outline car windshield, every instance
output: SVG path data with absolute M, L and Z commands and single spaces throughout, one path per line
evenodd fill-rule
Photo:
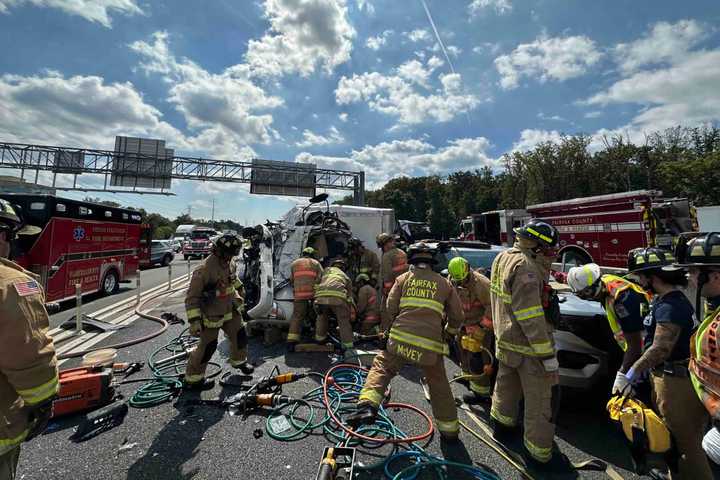
M 465 258 L 473 269 L 478 269 L 480 268 L 489 271 L 493 261 L 500 252 L 502 250 L 468 249 L 451 248 L 446 255 L 448 261 L 457 256 Z
M 206 240 L 210 238 L 210 233 L 206 232 L 195 232 L 191 233 L 191 238 L 194 240 L 198 240 L 202 239 Z

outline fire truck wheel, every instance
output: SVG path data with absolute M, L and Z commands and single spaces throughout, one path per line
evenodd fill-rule
M 119 289 L 119 280 L 117 272 L 113 270 L 109 270 L 105 275 L 102 282 L 101 288 L 103 295 L 110 295 L 116 293 Z

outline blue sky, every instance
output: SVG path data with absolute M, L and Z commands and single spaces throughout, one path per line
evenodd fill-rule
M 641 143 L 645 134 L 679 124 L 696 125 L 720 120 L 720 3 L 714 0 L 674 1 L 464 0 L 326 0 L 198 1 L 190 0 L 0 0 L 0 140 L 111 149 L 116 134 L 161 138 L 179 154 L 241 160 L 256 157 L 315 163 L 319 166 L 365 171 L 371 188 L 399 175 L 445 174 L 454 170 L 489 166 L 499 171 L 502 154 L 580 131 L 592 135 L 599 146 L 603 135 L 621 134 Z M 208 217 L 215 199 L 215 216 L 250 223 L 277 218 L 298 199 L 250 196 L 247 186 L 186 181 L 173 183 L 174 197 L 104 194 L 100 196 L 173 216 L 192 208 L 193 215 Z M 95 186 L 99 180 L 86 175 L 79 178 L 82 185 Z

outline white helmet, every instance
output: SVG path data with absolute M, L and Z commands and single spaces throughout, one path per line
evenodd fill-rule
M 585 265 L 571 268 L 568 273 L 567 278 L 567 282 L 574 292 L 578 292 L 595 284 L 601 278 L 601 271 L 599 266 L 593 262 Z

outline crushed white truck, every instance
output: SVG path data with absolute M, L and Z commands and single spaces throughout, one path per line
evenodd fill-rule
M 318 259 L 322 260 L 346 254 L 348 240 L 353 237 L 359 238 L 367 248 L 381 254 L 374 240 L 380 232 L 392 232 L 395 228 L 394 211 L 390 209 L 360 207 L 328 204 L 326 193 L 311 198 L 308 205 L 296 206 L 286 213 L 280 220 L 244 229 L 243 236 L 246 242 L 239 265 L 239 275 L 246 288 L 246 309 L 251 325 L 267 325 L 282 326 L 288 322 L 292 314 L 293 304 L 293 291 L 290 281 L 290 264 L 302 254 L 304 248 L 310 246 L 318 250 Z

